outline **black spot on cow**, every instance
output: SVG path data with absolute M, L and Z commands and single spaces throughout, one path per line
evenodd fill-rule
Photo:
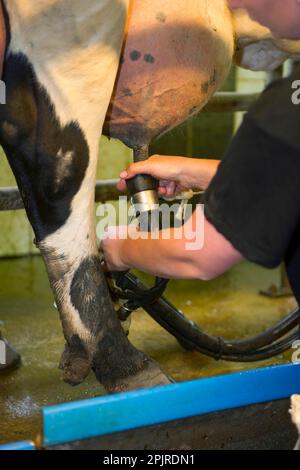
M 201 84 L 201 90 L 203 94 L 207 94 L 209 90 L 209 81 L 207 81 Z
M 157 22 L 158 20 L 161 23 L 165 23 L 167 21 L 167 17 L 165 13 L 163 12 L 158 12 L 156 15 Z
M 190 109 L 189 114 L 192 115 L 193 115 L 198 111 L 199 107 L 198 106 L 194 106 Z
M 16 179 L 22 195 L 29 219 L 35 231 L 38 242 L 61 227 L 70 216 L 72 200 L 81 187 L 89 161 L 89 148 L 82 130 L 76 122 L 70 122 L 65 126 L 61 126 L 52 103 L 46 91 L 38 81 L 31 65 L 24 54 L 9 54 L 5 62 L 3 79 L 6 84 L 7 98 L 7 103 L 0 106 L 0 143 L 4 149 Z
M 217 72 L 215 68 L 213 72 L 213 73 L 210 78 L 210 79 L 201 84 L 201 92 L 205 94 L 207 94 L 210 88 L 216 84 L 217 76 Z
M 148 64 L 153 64 L 155 61 L 155 57 L 154 59 L 153 55 L 149 54 L 145 54 L 144 57 L 145 62 L 150 63 Z
M 217 80 L 217 71 L 218 70 L 214 69 L 213 73 L 210 79 L 211 86 L 212 84 L 213 86 L 216 82 Z
M 132 52 L 131 50 L 130 57 L 132 61 L 138 61 L 141 57 L 141 53 L 137 50 L 133 50 Z
M 121 91 L 123 91 L 123 95 L 126 96 L 133 96 L 133 94 L 132 90 L 128 88 L 125 88 Z

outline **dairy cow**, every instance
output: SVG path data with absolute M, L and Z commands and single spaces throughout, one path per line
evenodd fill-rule
M 35 241 L 44 259 L 62 323 L 66 346 L 61 362 L 64 380 L 74 385 L 83 381 L 92 368 L 100 382 L 111 392 L 170 382 L 155 363 L 131 345 L 123 331 L 112 304 L 98 255 L 94 223 L 94 193 L 99 139 L 104 123 L 107 134 L 121 139 L 131 147 L 140 147 L 199 111 L 225 80 L 235 55 L 242 65 L 254 68 L 269 68 L 284 60 L 290 52 L 298 52 L 296 42 L 277 42 L 265 31 L 238 12 L 233 16 L 225 0 L 186 0 L 183 9 L 180 0 L 137 0 L 3 0 L 7 36 L 3 78 L 7 87 L 7 104 L 0 107 L 0 141 L 16 178 L 28 216 L 35 233 Z M 255 54 L 261 63 L 253 63 Z
M 100 382 L 111 392 L 138 387 L 141 383 L 160 384 L 168 382 L 157 366 L 130 344 L 122 329 L 112 304 L 98 255 L 94 223 L 94 194 L 99 138 L 116 77 L 128 9 L 127 0 L 53 0 L 10 0 L 4 2 L 7 36 L 7 46 L 3 78 L 7 87 L 7 104 L 0 107 L 0 140 L 16 179 L 31 223 L 35 233 L 35 241 L 44 259 L 60 315 L 67 346 L 61 360 L 64 380 L 74 385 L 82 382 L 92 368 Z

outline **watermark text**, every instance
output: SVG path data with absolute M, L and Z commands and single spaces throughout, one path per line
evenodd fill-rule
M 295 364 L 300 364 L 300 340 L 298 340 L 294 342 L 292 346 L 292 349 L 295 350 L 292 356 L 292 363 Z
M 204 207 L 201 203 L 195 207 L 189 203 L 176 202 L 172 204 L 163 203 L 154 208 L 151 212 L 143 213 L 139 219 L 135 218 L 137 214 L 142 213 L 142 207 L 129 205 L 126 197 L 120 196 L 118 205 L 109 203 L 99 205 L 96 212 L 98 220 L 97 227 L 97 236 L 99 240 L 103 240 L 109 234 L 110 239 L 120 239 L 124 240 L 128 238 L 134 239 L 155 240 L 180 240 L 184 241 L 186 251 L 192 251 L 202 250 L 204 244 Z

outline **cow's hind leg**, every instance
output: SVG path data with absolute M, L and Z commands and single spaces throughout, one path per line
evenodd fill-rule
M 86 104 L 74 103 L 79 109 L 75 120 L 63 118 L 69 101 L 70 116 L 74 97 L 67 92 L 73 85 L 63 86 L 60 91 L 65 93 L 65 106 L 52 99 L 37 77 L 26 57 L 20 54 L 11 54 L 6 61 L 5 78 L 7 86 L 7 105 L 0 107 L 0 138 L 18 183 L 30 221 L 34 230 L 37 244 L 45 261 L 51 285 L 60 314 L 67 345 L 61 364 L 64 369 L 64 379 L 71 384 L 77 384 L 83 381 L 92 367 L 99 380 L 110 392 L 167 383 L 167 379 L 156 365 L 131 345 L 123 331 L 112 304 L 98 255 L 94 222 L 94 191 L 97 163 L 99 132 L 105 111 L 96 123 L 93 117 L 98 108 L 97 102 L 86 92 Z M 79 113 L 84 107 L 84 114 Z

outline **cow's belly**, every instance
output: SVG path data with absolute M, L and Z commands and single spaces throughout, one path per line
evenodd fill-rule
M 182 0 L 168 0 L 163 3 L 159 0 L 139 0 L 133 2 L 128 24 L 128 33 L 124 48 L 119 74 L 110 108 L 106 120 L 105 133 L 121 140 L 131 147 L 138 147 L 148 143 L 158 136 L 177 125 L 202 108 L 213 94 L 222 84 L 230 69 L 234 50 L 234 39 L 232 19 L 225 0 L 186 0 L 183 5 Z

